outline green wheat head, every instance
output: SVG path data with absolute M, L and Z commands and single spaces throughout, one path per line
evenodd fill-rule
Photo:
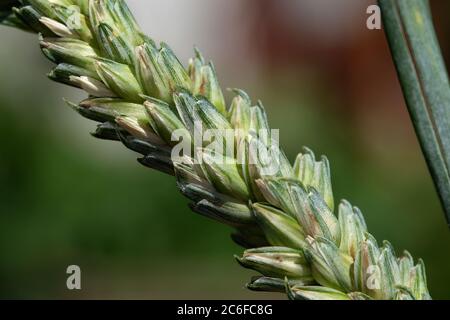
M 193 211 L 231 226 L 234 230 L 232 239 L 247 249 L 237 260 L 243 266 L 259 272 L 246 286 L 252 290 L 286 292 L 291 299 L 429 299 L 424 264 L 420 259 L 417 264 L 406 250 L 399 259 L 388 241 L 380 246 L 368 230 L 360 210 L 343 199 L 335 211 L 328 160 L 324 157 L 317 159 L 311 150 L 305 148 L 298 156 L 293 167 L 272 139 L 260 135 L 261 130 L 270 130 L 262 102 L 254 103 L 244 91 L 235 89 L 231 105 L 227 107 L 213 64 L 207 61 L 197 49 L 187 68 L 182 65 L 166 43 L 158 44 L 142 33 L 124 1 L 120 0 L 0 0 L 0 20 L 3 24 L 39 33 L 41 52 L 57 66 L 48 74 L 51 79 L 87 91 L 89 98 L 77 104 L 68 104 L 84 117 L 99 122 L 94 136 L 101 139 L 120 140 L 126 147 L 143 155 L 139 160 L 143 165 L 175 176 L 178 188 L 190 200 Z M 185 139 L 194 138 L 196 131 L 195 123 L 201 123 L 204 129 L 235 130 L 232 144 L 239 147 L 223 166 L 211 161 L 195 162 L 199 156 L 206 160 L 220 156 L 206 144 L 177 160 L 172 160 L 171 151 L 176 143 L 171 138 L 173 133 L 180 129 L 187 132 Z M 273 151 L 267 160 L 277 162 L 277 170 L 269 174 L 264 164 L 259 161 L 252 144 Z

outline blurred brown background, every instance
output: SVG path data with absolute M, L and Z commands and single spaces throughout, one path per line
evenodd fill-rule
M 51 65 L 40 55 L 36 36 L 0 27 L 1 45 L 0 52 L 0 298 L 270 298 L 283 296 L 248 292 L 243 286 L 253 272 L 243 270 L 234 262 L 232 255 L 242 250 L 229 240 L 229 229 L 191 213 L 171 178 L 136 165 L 134 155 L 117 143 L 98 141 L 88 136 L 94 124 L 75 115 L 61 100 L 63 96 L 78 102 L 84 94 L 48 81 L 45 76 Z M 382 30 L 368 30 L 366 8 L 375 1 L 351 0 L 189 0 L 170 0 L 146 1 L 130 0 L 129 4 L 147 34 L 170 44 L 184 62 L 192 55 L 192 44 L 197 45 L 207 57 L 213 59 L 223 86 L 243 88 L 255 99 L 261 99 L 266 107 L 272 127 L 280 129 L 281 142 L 292 161 L 303 144 L 330 158 L 336 200 L 346 198 L 363 210 L 371 232 L 380 240 L 389 239 L 400 253 L 405 247 L 415 256 L 425 259 L 431 293 L 434 298 L 450 298 L 450 235 L 409 118 Z M 450 1 L 434 0 L 431 3 L 444 56 L 450 63 Z M 82 272 L 82 291 L 67 291 L 65 268 L 71 264 L 80 265 Z

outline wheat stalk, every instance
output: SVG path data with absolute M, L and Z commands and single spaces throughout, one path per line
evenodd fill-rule
M 197 49 L 186 70 L 166 44 L 156 45 L 153 40 L 142 33 L 123 0 L 0 0 L 0 20 L 3 24 L 39 33 L 41 47 L 45 56 L 57 65 L 48 75 L 52 80 L 83 89 L 90 97 L 78 104 L 68 103 L 83 116 L 100 123 L 93 135 L 97 138 L 122 141 L 125 146 L 141 154 L 140 162 L 146 166 L 174 175 L 181 192 L 192 201 L 191 210 L 234 227 L 233 240 L 247 249 L 237 260 L 244 267 L 256 270 L 262 276 L 254 277 L 247 286 L 252 290 L 286 292 L 291 299 L 429 299 L 423 262 L 419 260 L 416 265 L 408 252 L 397 258 L 391 245 L 385 241 L 381 247 L 368 231 L 361 211 L 346 201 L 342 201 L 337 209 L 338 217 L 333 214 L 334 205 L 328 160 L 324 157 L 317 160 L 312 150 L 304 149 L 292 166 L 270 136 L 265 138 L 260 134 L 262 129 L 270 130 L 262 102 L 255 105 L 244 91 L 236 89 L 230 108 L 226 107 L 225 100 L 212 63 L 208 63 Z M 180 129 L 187 132 L 184 137 L 194 139 L 198 122 L 206 129 L 234 130 L 232 145 L 240 145 L 224 165 L 211 160 L 221 155 L 205 145 L 177 159 L 170 156 L 176 143 L 171 138 L 173 133 Z M 253 149 L 255 145 L 271 152 L 266 160 L 277 162 L 276 171 L 269 173 Z M 198 157 L 206 160 L 199 164 Z

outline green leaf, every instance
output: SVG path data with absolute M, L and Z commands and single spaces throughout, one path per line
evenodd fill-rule
M 450 226 L 450 85 L 445 65 L 434 29 L 429 5 L 427 0 L 379 0 L 381 8 L 386 33 L 402 87 L 407 106 L 424 154 L 447 217 L 447 222 Z

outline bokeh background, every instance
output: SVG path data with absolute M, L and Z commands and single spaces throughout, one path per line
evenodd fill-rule
M 63 103 L 62 97 L 77 101 L 84 97 L 83 93 L 48 81 L 45 75 L 51 67 L 39 52 L 36 36 L 7 28 L 0 29 L 0 298 L 230 298 L 275 298 L 283 296 L 248 292 L 243 286 L 253 273 L 239 267 L 232 256 L 242 250 L 230 241 L 228 228 L 189 212 L 185 199 L 178 193 L 172 178 L 139 166 L 135 160 L 136 156 L 118 143 L 95 140 L 87 134 L 95 128 L 93 123 L 78 116 Z M 253 98 L 263 100 L 273 128 L 281 128 L 281 141 L 291 161 L 304 144 L 319 154 L 326 154 L 330 159 L 336 199 L 346 198 L 362 209 L 372 233 L 379 239 L 389 239 L 400 252 L 406 248 L 426 262 L 430 290 L 434 298 L 450 298 L 450 234 L 407 113 L 383 32 L 366 29 L 366 7 L 375 1 L 351 0 L 189 0 L 128 0 L 146 34 L 169 43 L 185 62 L 192 53 L 192 44 L 199 46 L 206 56 L 214 60 L 223 87 L 245 88 Z M 439 36 L 446 59 L 450 62 L 450 2 L 443 0 L 431 1 Z M 66 267 L 72 264 L 80 265 L 82 272 L 82 291 L 66 290 Z

